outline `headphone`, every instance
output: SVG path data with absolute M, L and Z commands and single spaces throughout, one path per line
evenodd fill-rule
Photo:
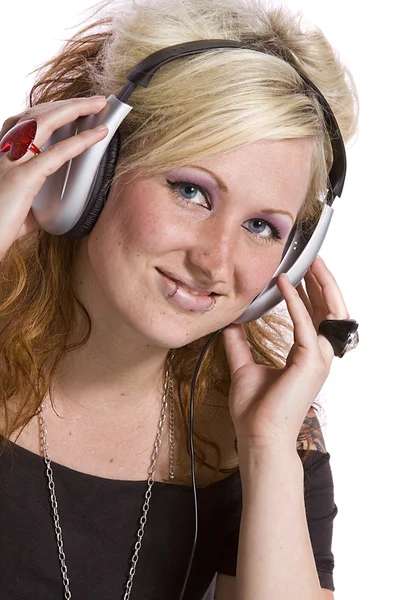
M 90 115 L 60 128 L 54 133 L 44 147 L 45 148 L 87 129 L 93 128 L 103 123 L 108 126 L 109 131 L 106 137 L 67 163 L 54 174 L 48 177 L 39 193 L 33 201 L 32 212 L 41 228 L 54 235 L 62 235 L 71 238 L 83 238 L 92 230 L 105 204 L 115 171 L 120 148 L 119 126 L 132 109 L 126 102 L 138 86 L 147 87 L 156 71 L 172 60 L 202 53 L 214 49 L 249 49 L 259 52 L 267 53 L 253 45 L 230 40 L 201 40 L 171 46 L 155 52 L 136 65 L 126 76 L 127 82 L 118 95 L 109 96 L 105 108 L 96 115 Z M 286 273 L 292 285 L 297 286 L 316 257 L 325 238 L 333 213 L 332 202 L 342 193 L 346 172 L 346 156 L 344 144 L 337 121 L 326 99 L 314 84 L 297 68 L 293 67 L 319 102 L 323 110 L 326 128 L 330 136 L 333 158 L 333 162 L 328 176 L 326 197 L 321 203 L 321 212 L 318 220 L 305 231 L 298 225 L 294 226 L 284 249 L 280 263 L 270 282 L 252 302 L 235 323 L 246 323 L 257 319 L 277 305 L 283 299 L 275 282 L 280 273 Z

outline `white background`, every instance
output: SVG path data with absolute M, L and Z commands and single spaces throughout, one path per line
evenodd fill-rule
M 286 4 L 297 11 L 300 7 L 307 20 L 320 26 L 352 72 L 358 87 L 361 111 L 358 137 L 348 150 L 348 174 L 342 199 L 337 199 L 333 221 L 321 254 L 336 276 L 345 296 L 351 315 L 359 321 L 361 342 L 358 349 L 341 360 L 335 360 L 331 376 L 323 391 L 322 398 L 327 425 L 325 435 L 332 458 L 339 514 L 335 523 L 334 551 L 336 556 L 335 583 L 337 600 L 372 599 L 398 596 L 399 516 L 400 501 L 397 462 L 397 439 L 400 395 L 397 388 L 400 369 L 397 365 L 399 332 L 396 276 L 398 272 L 399 170 L 399 65 L 396 59 L 398 27 L 393 0 L 382 0 L 376 4 L 355 0 L 336 0 L 330 3 L 319 0 L 287 0 Z M 28 75 L 33 68 L 56 52 L 61 40 L 70 35 L 66 28 L 77 24 L 79 12 L 93 3 L 86 0 L 70 0 L 66 3 L 47 0 L 6 2 L 2 0 L 2 32 L 0 121 L 20 111 L 30 81 Z

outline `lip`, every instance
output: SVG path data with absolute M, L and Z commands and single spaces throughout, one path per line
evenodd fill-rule
M 211 289 L 203 289 L 189 285 L 186 281 L 173 277 L 157 268 L 156 270 L 159 283 L 162 292 L 168 301 L 186 311 L 200 313 L 209 310 L 214 303 L 214 299 L 217 294 L 212 293 Z
M 185 278 L 178 277 L 171 273 L 167 271 L 163 271 L 159 269 L 157 269 L 158 272 L 165 276 L 174 281 L 179 285 L 183 285 L 186 288 L 194 295 L 209 295 L 213 293 L 215 295 L 219 295 L 211 288 L 202 287 L 194 284 L 188 280 L 184 279 Z

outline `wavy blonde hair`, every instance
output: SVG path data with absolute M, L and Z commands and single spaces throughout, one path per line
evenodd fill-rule
M 327 175 L 332 159 L 330 142 L 325 127 L 321 106 L 293 68 L 301 70 L 323 93 L 333 110 L 345 141 L 354 136 L 357 120 L 357 98 L 351 76 L 319 29 L 302 27 L 301 17 L 282 9 L 269 9 L 254 0 L 162 0 L 124 1 L 100 7 L 106 11 L 70 39 L 57 55 L 39 70 L 31 95 L 31 104 L 96 94 L 117 94 L 125 83 L 125 75 L 137 63 L 153 52 L 170 45 L 194 40 L 218 38 L 253 44 L 263 51 L 220 49 L 173 61 L 156 72 L 148 88 L 138 88 L 128 101 L 135 106 L 121 125 L 122 145 L 116 176 L 129 172 L 136 175 L 158 173 L 186 165 L 261 139 L 307 138 L 313 142 L 313 171 L 307 198 L 300 216 L 304 221 L 315 218 L 321 197 L 325 195 Z M 21 429 L 32 419 L 50 388 L 58 364 L 66 353 L 84 345 L 90 337 L 91 319 L 72 287 L 72 267 L 79 241 L 50 235 L 41 230 L 14 243 L 0 265 L 0 406 L 4 414 L 4 438 Z M 276 311 L 245 327 L 255 360 L 276 367 L 283 367 L 288 345 L 288 322 Z M 221 400 L 212 410 L 223 411 L 223 418 L 229 421 L 228 399 L 230 380 L 228 367 L 222 344 L 218 339 L 206 356 L 198 381 L 195 407 L 207 406 L 210 393 Z M 199 352 L 206 340 L 201 339 L 175 352 L 172 362 L 178 409 L 177 414 L 183 449 L 188 447 L 190 383 Z M 221 469 L 222 453 L 219 444 L 195 429 L 196 464 L 217 471 L 231 472 L 238 468 Z M 78 340 L 71 337 L 77 310 L 85 317 L 86 328 Z M 177 479 L 178 483 L 188 480 L 187 455 Z M 205 445 L 215 453 L 215 464 L 206 460 Z

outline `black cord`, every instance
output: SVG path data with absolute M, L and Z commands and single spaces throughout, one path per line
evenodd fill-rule
M 192 378 L 190 398 L 190 445 L 191 465 L 192 485 L 194 498 L 195 516 L 195 527 L 194 540 L 183 586 L 178 600 L 183 600 L 184 593 L 186 588 L 194 555 L 197 542 L 198 528 L 198 510 L 197 495 L 195 473 L 195 460 L 193 434 L 194 432 L 194 398 L 197 379 L 200 368 L 205 355 L 210 346 L 216 338 L 226 327 L 224 327 L 213 333 L 203 348 L 201 352 Z

